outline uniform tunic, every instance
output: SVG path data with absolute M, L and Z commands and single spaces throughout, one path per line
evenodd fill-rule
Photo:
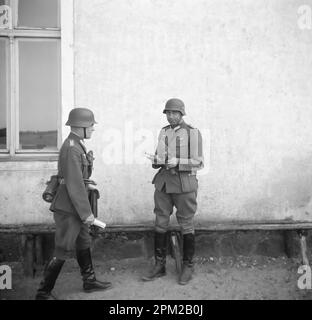
M 198 181 L 195 173 L 204 166 L 204 161 L 202 147 L 202 137 L 200 131 L 194 128 L 182 121 L 179 126 L 174 128 L 167 126 L 162 129 L 159 136 L 155 162 L 153 164 L 154 169 L 160 168 L 152 182 L 155 186 L 154 200 L 155 204 L 154 212 L 156 215 L 155 228 L 157 232 L 165 233 L 168 229 L 170 218 L 174 205 L 177 209 L 176 216 L 183 234 L 194 233 L 194 224 L 193 219 L 197 209 L 197 200 Z M 173 157 L 177 158 L 179 163 L 175 168 L 169 169 L 167 166 L 168 160 Z
M 72 255 L 74 249 L 81 250 L 89 248 L 91 244 L 91 238 L 89 234 L 89 227 L 82 222 L 92 214 L 87 191 L 84 183 L 84 179 L 88 179 L 91 174 L 91 166 L 87 158 L 86 149 L 79 137 L 71 132 L 68 137 L 64 142 L 60 151 L 58 163 L 58 174 L 62 179 L 56 195 L 51 205 L 50 209 L 54 214 L 54 220 L 56 225 L 55 240 L 55 256 L 60 259 L 65 259 Z

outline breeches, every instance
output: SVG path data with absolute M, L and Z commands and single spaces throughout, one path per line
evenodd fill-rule
M 166 193 L 155 189 L 154 197 L 155 207 L 154 212 L 156 216 L 155 226 L 155 230 L 158 232 L 163 233 L 167 231 L 169 226 L 170 218 L 173 211 L 174 205 L 177 209 L 176 216 L 178 222 L 181 229 L 182 234 L 194 233 L 194 219 L 193 219 L 197 209 L 197 192 L 183 193 Z
M 89 233 L 89 226 L 83 223 L 78 215 L 65 213 L 61 211 L 55 211 L 54 214 L 54 220 L 56 225 L 55 240 L 55 249 L 54 256 L 60 259 L 66 260 L 67 258 L 71 257 L 75 250 L 82 250 L 90 248 L 91 244 L 91 237 Z

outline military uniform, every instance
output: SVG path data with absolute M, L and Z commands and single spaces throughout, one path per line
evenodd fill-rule
M 203 168 L 204 164 L 202 145 L 202 137 L 200 131 L 187 124 L 183 121 L 183 117 L 186 113 L 184 104 L 182 100 L 174 98 L 167 101 L 164 111 L 170 124 L 162 129 L 159 135 L 157 149 L 155 155 L 150 157 L 153 162 L 152 167 L 159 170 L 152 182 L 155 186 L 154 201 L 155 205 L 154 212 L 156 216 L 155 223 L 154 251 L 155 255 L 155 265 L 151 271 L 141 279 L 145 281 L 151 281 L 166 274 L 166 257 L 167 241 L 166 233 L 168 229 L 171 215 L 175 206 L 177 209 L 176 215 L 183 237 L 183 268 L 182 272 L 179 276 L 179 283 L 182 285 L 189 283 L 193 273 L 193 259 L 195 248 L 194 224 L 193 220 L 197 207 L 197 199 L 198 181 L 196 175 L 197 170 Z
M 164 127 L 160 132 L 156 154 L 158 160 L 153 164 L 153 168 L 161 168 L 152 181 L 155 185 L 155 191 L 154 195 L 156 220 L 156 231 L 161 232 L 166 232 L 168 228 L 170 216 L 172 214 L 174 205 L 177 209 L 177 220 L 181 228 L 182 234 L 194 233 L 194 229 L 193 218 L 197 208 L 197 199 L 198 181 L 195 172 L 203 167 L 202 137 L 200 131 L 182 121 L 179 126 L 172 128 L 169 126 Z M 180 160 L 176 168 L 170 169 L 166 169 L 166 163 L 171 157 L 175 157 Z
M 60 259 L 66 259 L 74 249 L 80 250 L 89 248 L 91 244 L 91 239 L 89 233 L 89 226 L 82 223 L 92 213 L 87 191 L 85 186 L 84 179 L 89 179 L 92 172 L 92 166 L 87 157 L 87 151 L 80 138 L 72 132 L 64 142 L 60 151 L 58 165 L 58 173 L 61 178 L 60 186 L 56 195 L 51 205 L 50 210 L 54 212 L 54 218 L 56 226 L 55 241 L 55 256 Z
M 60 183 L 55 197 L 51 205 L 50 209 L 54 214 L 54 218 L 56 226 L 55 239 L 55 248 L 54 255 L 47 263 L 45 267 L 43 280 L 40 283 L 36 296 L 36 300 L 48 300 L 55 299 L 51 292 L 55 285 L 56 281 L 65 261 L 73 252 L 76 248 L 76 256 L 83 282 L 83 288 L 85 292 L 90 292 L 106 290 L 112 286 L 110 282 L 99 281 L 96 279 L 91 257 L 91 238 L 89 234 L 89 225 L 94 219 L 84 179 L 89 179 L 92 173 L 93 157 L 87 152 L 81 137 L 90 138 L 93 130 L 93 126 L 96 122 L 92 111 L 86 108 L 74 108 L 70 113 L 66 125 L 71 126 L 72 131 L 62 145 L 59 156 L 58 165 L 58 174 L 60 178 Z

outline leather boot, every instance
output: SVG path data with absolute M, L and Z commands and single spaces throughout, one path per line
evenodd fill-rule
M 167 239 L 167 235 L 168 234 L 164 233 L 155 232 L 154 244 L 155 264 L 152 269 L 148 272 L 148 274 L 142 277 L 143 282 L 144 281 L 150 281 L 155 280 L 155 279 L 166 275 L 166 259 Z
M 65 261 L 65 260 L 58 259 L 54 256 L 46 265 L 44 271 L 44 277 L 40 284 L 39 288 L 36 295 L 36 300 L 57 300 L 57 298 L 50 293 L 53 289 L 55 285 L 56 280 L 60 272 Z
M 106 290 L 112 287 L 112 284 L 109 282 L 103 282 L 96 279 L 95 274 L 92 263 L 91 254 L 89 247 L 88 249 L 80 250 L 76 252 L 77 261 L 80 267 L 83 283 L 83 287 L 84 291 L 88 293 L 97 291 L 101 291 Z
M 194 264 L 193 259 L 195 251 L 195 235 L 193 234 L 185 234 L 187 235 L 183 235 L 183 267 L 181 275 L 179 280 L 179 284 L 184 285 L 185 285 L 191 280 L 194 270 Z

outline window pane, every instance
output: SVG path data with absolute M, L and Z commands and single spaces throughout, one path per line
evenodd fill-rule
M 18 26 L 21 27 L 49 28 L 54 28 L 59 27 L 59 0 L 19 0 L 18 9 Z
M 19 40 L 19 101 L 20 109 L 19 113 L 20 129 L 20 149 L 36 149 L 41 150 L 55 148 L 57 147 L 57 118 L 60 102 L 60 53 L 58 40 L 41 40 L 37 41 L 31 40 Z
M 8 42 L 6 39 L 1 39 L 0 37 L 0 149 L 6 149 L 6 120 L 7 98 L 7 72 L 6 53 L 6 49 Z

